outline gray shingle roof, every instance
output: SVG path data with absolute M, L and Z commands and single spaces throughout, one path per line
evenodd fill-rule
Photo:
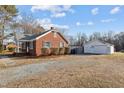
M 112 46 L 114 45 L 103 41 L 97 40 L 93 40 L 86 43 L 87 44 L 88 44 L 95 41 L 100 42 L 105 45 L 109 45 Z
M 34 35 L 30 34 L 25 34 L 23 37 L 18 40 L 20 41 L 24 41 L 22 40 L 29 41 L 35 39 L 39 36 L 40 36 L 50 31 L 50 30 L 46 31 L 45 31 L 38 34 L 32 34 Z
M 49 31 L 40 32 L 42 33 L 31 35 L 33 34 L 26 34 L 21 38 L 18 40 L 23 42 L 24 40 L 24 42 L 27 41 L 32 41 L 36 39 L 38 37 L 52 30 L 47 30 Z M 57 32 L 64 40 L 68 43 L 67 39 L 62 35 L 60 34 L 62 33 Z

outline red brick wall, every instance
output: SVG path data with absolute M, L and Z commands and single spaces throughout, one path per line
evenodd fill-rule
M 66 41 L 57 33 L 55 38 L 54 36 L 54 33 L 52 32 L 51 32 L 46 35 L 42 37 L 35 41 L 36 45 L 35 51 L 36 55 L 36 56 L 40 56 L 42 53 L 41 54 L 41 49 L 44 41 L 45 42 L 51 42 L 51 47 L 54 48 L 59 48 L 59 46 L 60 42 L 64 42 L 64 46 L 67 47 L 68 47 L 68 45 Z

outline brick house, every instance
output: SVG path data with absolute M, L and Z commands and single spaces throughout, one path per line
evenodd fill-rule
M 68 46 L 68 42 L 62 34 L 55 29 L 53 28 L 50 29 L 50 30 L 39 33 L 41 34 L 29 35 L 29 34 L 24 37 L 20 39 L 19 40 L 19 44 L 21 44 L 21 52 L 30 54 L 30 55 L 34 56 L 38 56 L 43 55 L 43 54 L 41 50 L 43 48 L 49 48 L 47 49 L 54 48 L 67 48 Z

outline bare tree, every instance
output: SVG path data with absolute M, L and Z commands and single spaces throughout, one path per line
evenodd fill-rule
M 77 32 L 77 45 L 83 46 L 84 44 L 85 43 L 86 43 L 88 39 L 86 34 L 84 33 L 79 32 L 78 34 Z
M 101 33 L 99 32 L 95 32 L 88 37 L 85 35 L 87 34 L 77 33 L 76 39 L 77 37 L 76 45 L 84 46 L 83 45 L 84 43 L 88 41 L 94 40 L 98 40 L 102 41 L 107 42 L 114 45 L 115 46 L 115 50 L 118 51 L 119 51 L 123 50 L 124 52 L 124 32 L 119 32 L 121 33 L 116 34 L 112 31 L 108 31 L 108 32 Z
M 19 23 L 21 28 L 23 29 L 25 35 L 26 34 L 37 34 L 41 32 L 45 31 L 43 27 L 40 26 L 40 24 L 38 24 L 35 20 L 32 15 L 23 15 L 22 17 L 22 21 L 21 19 Z
M 101 33 L 99 32 L 94 32 L 94 33 L 90 35 L 90 41 L 95 40 L 100 40 L 101 38 Z
M 68 36 L 69 44 L 72 45 L 76 45 L 76 38 L 73 36 Z
M 114 36 L 114 40 L 113 41 L 116 51 L 119 51 L 124 50 L 124 32 L 121 32 L 119 33 Z

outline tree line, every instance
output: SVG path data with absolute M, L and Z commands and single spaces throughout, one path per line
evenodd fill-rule
M 93 40 L 98 40 L 109 43 L 114 45 L 115 49 L 115 51 L 124 51 L 124 32 L 114 33 L 113 31 L 109 31 L 107 32 L 103 32 L 105 33 L 99 32 L 95 32 L 90 35 L 87 35 L 84 33 L 79 32 L 81 33 L 77 33 L 76 37 L 70 37 L 70 44 L 73 45 L 77 45 L 82 46 L 86 43 Z

